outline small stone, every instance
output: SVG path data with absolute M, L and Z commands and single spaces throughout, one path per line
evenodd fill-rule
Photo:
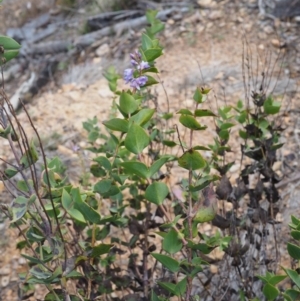
M 182 14 L 178 13 L 178 14 L 173 15 L 173 19 L 176 23 L 176 21 L 181 21 L 182 19 Z
M 221 71 L 213 78 L 216 80 L 220 80 L 220 79 L 224 78 L 224 73 L 225 72 Z
M 243 26 L 246 32 L 250 32 L 252 29 L 252 24 L 248 23 L 245 23 Z
M 180 26 L 179 29 L 180 33 L 188 32 L 187 31 L 187 30 L 184 26 Z
M 110 51 L 109 45 L 106 43 L 102 45 L 98 48 L 97 48 L 95 52 L 98 57 L 101 57 L 107 55 Z
M 261 43 L 258 47 L 258 49 L 263 50 L 265 49 L 265 46 L 262 44 Z
M 167 22 L 167 24 L 172 25 L 176 24 L 175 23 L 174 19 L 168 19 Z
M 8 276 L 3 276 L 1 280 L 1 287 L 5 287 L 9 284 L 10 280 L 10 277 Z
M 213 27 L 213 22 L 208 22 L 206 26 L 207 30 L 208 29 Z
M 264 26 L 264 31 L 266 34 L 270 34 L 273 33 L 274 30 L 272 26 L 268 25 L 265 27 Z
M 212 11 L 209 16 L 209 19 L 213 21 L 220 19 L 222 16 L 222 12 L 219 10 L 214 10 L 216 11 Z
M 20 257 L 18 260 L 18 263 L 21 265 L 25 265 L 27 262 L 25 258 L 24 257 Z
M 205 29 L 205 26 L 201 25 L 203 24 L 198 24 L 196 28 L 196 32 L 198 33 L 202 33 Z
M 61 88 L 64 93 L 69 92 L 75 89 L 75 84 L 73 83 L 69 84 L 65 84 L 61 86 Z
M 199 6 L 206 7 L 211 7 L 213 5 L 213 1 L 211 0 L 198 0 L 197 2 Z
M 235 173 L 239 171 L 240 167 L 240 164 L 235 164 L 230 168 L 230 172 L 233 173 Z
M 259 32 L 258 34 L 258 38 L 262 40 L 264 40 L 268 37 L 267 36 L 265 32 Z
M 213 264 L 211 264 L 210 267 L 210 272 L 213 274 L 217 274 L 218 272 L 218 266 Z
M 279 171 L 281 169 L 282 163 L 281 161 L 278 161 L 274 163 L 273 168 L 274 171 Z
M 8 275 L 10 274 L 11 268 L 10 270 L 10 265 L 6 265 L 0 269 L 0 274 L 1 276 Z
M 271 42 L 273 46 L 279 48 L 281 44 L 279 40 L 277 39 L 272 39 Z
M 243 18 L 239 16 L 236 20 L 236 21 L 240 23 L 244 23 L 244 18 Z

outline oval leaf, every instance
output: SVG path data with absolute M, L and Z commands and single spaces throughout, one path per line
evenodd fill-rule
M 142 152 L 144 148 L 148 146 L 150 141 L 149 137 L 143 128 L 136 124 L 132 124 L 130 128 L 129 129 L 124 142 L 126 148 L 131 152 L 135 154 L 138 154 Z
M 272 300 L 276 299 L 279 294 L 279 290 L 275 287 L 272 285 L 268 283 L 264 286 L 263 291 L 264 295 L 266 296 L 267 300 Z
M 149 171 L 146 165 L 141 162 L 135 161 L 127 161 L 129 162 L 124 162 L 120 163 L 120 166 L 124 167 L 126 171 L 130 173 L 130 174 L 134 174 L 146 179 L 149 177 Z
M 120 96 L 119 104 L 120 104 L 121 111 L 125 113 L 126 114 L 131 114 L 135 112 L 138 108 L 138 103 L 133 96 L 128 93 L 124 92 L 122 92 Z
M 14 40 L 8 37 L 4 36 L 0 36 L 0 47 L 1 45 L 4 49 L 4 53 L 0 56 L 3 56 L 4 57 L 6 62 L 17 56 L 19 52 L 20 47 L 21 47 L 19 43 L 18 43 Z
M 145 192 L 145 198 L 149 201 L 157 205 L 161 205 L 168 194 L 169 192 L 167 185 L 161 182 L 155 182 L 150 185 L 147 188 Z
M 204 109 L 196 109 L 195 112 L 195 116 L 198 117 L 208 117 L 213 116 L 211 117 L 216 117 L 216 116 L 212 111 Z
M 151 255 L 165 267 L 170 270 L 170 271 L 174 273 L 179 271 L 180 266 L 179 262 L 172 258 L 172 257 L 165 255 L 157 253 L 151 253 Z
M 290 256 L 295 259 L 300 260 L 300 247 L 294 244 L 290 243 L 287 244 L 287 249 Z
M 147 108 L 140 110 L 137 114 L 133 115 L 130 119 L 130 121 L 132 121 L 136 124 L 140 125 L 141 126 L 145 125 L 152 117 L 155 111 L 155 109 L 152 109 Z
M 172 254 L 179 252 L 182 248 L 182 242 L 180 238 L 178 237 L 178 233 L 173 229 L 171 229 L 166 235 L 163 240 L 163 242 L 162 246 L 165 251 L 171 254 Z
M 128 121 L 123 119 L 118 118 L 114 118 L 107 121 L 104 121 L 103 124 L 109 129 L 114 131 L 118 131 L 126 133 L 128 130 Z
M 64 189 L 62 195 L 61 199 L 63 207 L 70 216 L 77 221 L 82 223 L 86 223 L 86 221 L 84 217 L 81 212 L 74 208 L 74 203 L 69 193 Z
M 186 127 L 193 130 L 202 130 L 206 129 L 206 126 L 201 126 L 199 122 L 192 116 L 188 115 L 181 115 L 179 119 L 179 122 Z
M 190 170 L 196 170 L 202 168 L 203 168 L 206 166 L 206 162 L 203 158 L 200 153 L 192 149 L 190 149 L 181 156 L 178 160 L 179 165 L 184 168 Z

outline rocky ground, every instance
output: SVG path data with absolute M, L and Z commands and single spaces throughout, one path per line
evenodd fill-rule
M 300 174 L 299 155 L 300 124 L 297 117 L 300 111 L 298 87 L 300 83 L 300 31 L 297 19 L 281 20 L 259 15 L 259 8 L 256 1 L 222 1 L 206 0 L 197 2 L 201 5 L 197 8 L 171 15 L 166 20 L 166 28 L 161 37 L 162 43 L 165 47 L 164 56 L 158 60 L 157 66 L 160 71 L 159 78 L 160 84 L 155 89 L 161 110 L 166 109 L 168 96 L 171 111 L 175 111 L 183 105 L 191 107 L 193 91 L 197 85 L 207 85 L 214 89 L 207 104 L 213 109 L 226 103 L 234 103 L 238 98 L 245 99 L 245 92 L 242 68 L 243 58 L 252 62 L 253 79 L 260 81 L 262 71 L 268 72 L 269 91 L 282 100 L 286 113 L 281 117 L 286 130 L 283 138 L 286 146 L 280 151 L 280 161 L 277 167 L 278 172 L 286 178 L 286 173 L 295 176 L 295 180 L 282 185 L 284 199 L 281 215 L 277 218 L 283 221 L 281 231 L 286 234 L 289 215 L 299 213 L 300 180 L 296 178 Z M 96 115 L 100 122 L 108 117 L 112 100 L 112 95 L 102 74 L 106 67 L 113 63 L 120 73 L 129 65 L 129 53 L 137 47 L 141 30 L 130 29 L 118 37 L 103 37 L 98 43 L 84 49 L 73 57 L 63 61 L 60 72 L 38 90 L 35 96 L 29 93 L 22 94 L 26 99 L 29 112 L 41 135 L 49 155 L 59 155 L 70 168 L 70 179 L 76 183 L 82 171 L 79 158 L 72 150 L 72 142 L 84 148 L 85 138 L 81 122 Z M 16 233 L 7 227 L 7 222 L 1 222 L 0 227 L 0 300 L 19 300 L 16 294 L 18 280 L 17 273 L 26 269 L 26 264 L 15 249 Z M 7 92 L 12 98 L 20 84 L 27 81 L 41 67 L 25 62 L 29 58 L 23 57 L 10 65 L 5 74 L 14 70 L 12 76 L 7 76 Z M 214 123 L 210 123 L 211 129 L 197 137 L 198 141 L 212 139 Z M 0 14 L 8 13 L 15 14 L 18 10 L 13 11 L 5 3 Z M 19 118 L 23 121 L 24 127 L 31 131 L 24 114 L 20 112 Z M 8 157 L 7 146 L 3 145 L 0 151 L 2 157 Z M 27 18 L 31 18 L 41 12 L 31 12 L 29 8 Z M 233 176 L 240 168 L 237 163 L 232 169 Z M 232 139 L 232 146 L 239 148 L 239 141 Z M 33 60 L 43 65 L 42 59 L 35 56 Z M 38 300 L 42 295 L 36 295 L 27 300 Z M 17 27 L 21 25 L 8 23 L 5 27 Z M 46 11 L 49 7 L 43 7 L 40 11 Z M 7 2 L 15 6 L 14 1 Z M 120 80 L 120 86 L 125 84 Z

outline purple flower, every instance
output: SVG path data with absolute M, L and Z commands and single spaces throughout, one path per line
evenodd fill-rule
M 137 83 L 138 81 L 139 86 L 143 86 L 147 83 L 148 79 L 148 77 L 146 76 L 141 76 L 137 78 L 136 79 Z
M 136 60 L 132 59 L 131 58 L 131 63 L 133 67 L 135 67 L 139 64 L 138 63 Z
M 140 90 L 140 87 L 145 85 L 148 80 L 148 77 L 146 76 L 140 76 L 140 77 L 132 79 L 130 83 L 130 86 L 135 89 Z
M 126 83 L 129 83 L 133 78 L 133 74 L 134 70 L 130 68 L 129 69 L 125 69 L 124 72 L 123 77 Z
M 150 66 L 148 62 L 142 61 L 141 62 L 137 68 L 139 69 L 137 70 L 142 70 L 150 68 Z
M 141 53 L 137 50 L 135 50 L 135 53 L 136 57 L 140 60 L 142 56 L 141 57 Z

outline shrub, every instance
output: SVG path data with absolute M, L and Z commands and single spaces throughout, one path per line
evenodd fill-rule
M 159 83 L 152 74 L 159 73 L 155 62 L 164 52 L 156 35 L 165 27 L 156 17 L 156 12 L 148 11 L 147 16 L 149 24 L 142 36 L 141 47 L 130 55 L 132 67 L 124 70 L 124 79 L 130 88 L 122 91 L 118 90 L 118 75 L 112 67 L 105 74 L 111 90 L 115 93 L 113 117 L 103 122 L 107 132 L 101 131 L 96 117 L 87 121 L 82 125 L 88 134 L 88 150 L 95 154 L 90 167 L 90 174 L 77 187 L 70 185 L 64 174 L 65 169 L 58 158 L 47 159 L 37 131 L 29 115 L 28 119 L 36 135 L 37 145 L 29 139 L 10 104 L 5 92 L 1 89 L 2 103 L 1 122 L 1 137 L 8 140 L 15 161 L 4 161 L 7 167 L 1 174 L 1 179 L 14 199 L 11 206 L 1 205 L 2 210 L 18 230 L 22 239 L 17 245 L 30 267 L 28 273 L 19 275 L 23 282 L 23 290 L 29 290 L 36 284 L 42 284 L 49 290 L 44 300 L 96 300 L 101 297 L 105 300 L 168 300 L 175 296 L 180 300 L 200 300 L 207 292 L 205 286 L 211 282 L 212 277 L 208 276 L 209 265 L 215 261 L 207 255 L 217 248 L 224 252 L 225 263 L 235 267 L 237 279 L 228 277 L 238 289 L 237 293 L 241 301 L 262 296 L 259 289 L 264 281 L 263 292 L 269 301 L 274 299 L 280 294 L 275 286 L 283 277 L 271 274 L 255 279 L 256 272 L 254 268 L 246 269 L 247 261 L 253 254 L 252 243 L 257 249 L 259 242 L 253 240 L 254 233 L 262 237 L 267 233 L 266 223 L 274 221 L 276 213 L 274 205 L 279 199 L 279 193 L 275 185 L 279 180 L 273 168 L 276 158 L 276 151 L 281 147 L 280 136 L 282 129 L 275 117 L 279 114 L 281 105 L 262 88 L 252 94 L 245 102 L 219 107 L 217 113 L 205 108 L 205 103 L 211 92 L 208 87 L 196 87 L 193 97 L 194 109 L 182 108 L 175 114 L 169 111 L 158 112 L 157 103 L 150 91 L 150 87 Z M 246 162 L 241 170 L 236 185 L 230 182 L 228 174 L 234 162 L 227 162 L 228 153 L 232 152 L 229 142 L 235 127 L 238 131 L 243 142 L 241 146 L 241 163 Z M 215 135 L 212 144 L 194 145 L 194 136 L 206 130 L 202 121 L 206 118 L 213 118 L 215 123 Z M 221 300 L 234 300 L 226 282 L 224 287 L 220 278 L 208 295 Z M 0 42 L 3 46 L 2 54 L 6 60 L 12 58 L 19 46 L 7 37 L 1 37 Z M 187 176 L 174 188 L 168 174 L 175 168 L 181 168 Z M 218 229 L 207 235 L 201 225 L 209 221 Z M 248 199 L 248 209 L 246 213 L 238 210 L 241 202 Z M 297 235 L 299 221 L 293 217 L 293 237 Z M 293 258 L 298 251 L 297 246 L 290 244 L 288 250 Z M 68 281 L 76 282 L 76 292 L 70 292 L 67 285 Z M 294 270 L 286 270 L 289 277 L 298 285 Z M 295 290 L 284 293 L 287 300 L 297 300 L 291 297 Z M 187 130 L 188 135 L 184 138 L 180 134 L 180 127 Z M 240 232 L 245 232 L 248 237 L 241 242 Z M 262 201 L 267 201 L 268 208 L 262 207 Z M 176 127 L 169 127 L 171 121 L 175 121 Z M 256 173 L 257 179 L 254 183 L 251 179 Z M 209 153 L 208 157 L 203 156 L 203 151 Z

